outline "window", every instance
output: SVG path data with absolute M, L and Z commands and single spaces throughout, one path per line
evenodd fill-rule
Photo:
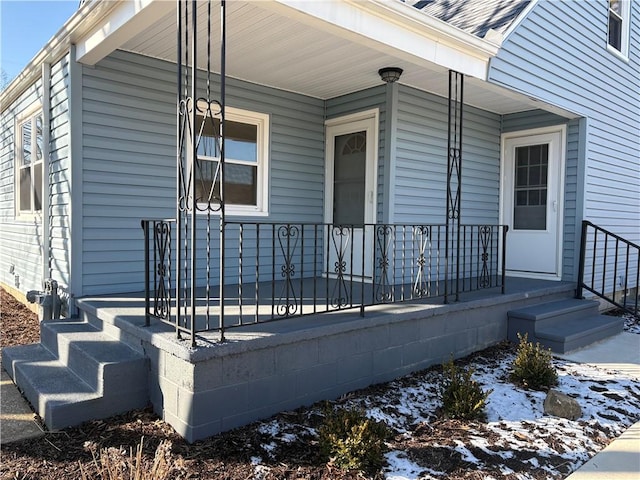
M 626 57 L 628 56 L 629 35 L 630 15 L 630 0 L 609 0 L 608 25 L 608 44 L 610 48 Z
M 547 230 L 547 198 L 548 174 L 549 144 L 541 144 L 528 146 L 516 147 L 516 166 L 514 188 L 514 196 L 515 200 L 513 225 L 515 230 Z
M 266 215 L 268 204 L 268 127 L 269 119 L 267 115 L 227 107 L 225 130 L 225 191 L 227 212 L 231 214 L 243 214 Z M 197 129 L 201 134 L 197 149 L 199 164 L 195 190 L 198 203 L 203 205 L 210 199 L 219 198 L 219 184 L 213 185 L 219 165 L 220 146 L 216 139 L 216 132 L 220 131 L 220 118 L 206 119 L 199 117 Z
M 16 194 L 15 198 L 17 215 L 33 214 L 42 211 L 42 190 L 44 146 L 43 117 L 42 111 L 39 109 L 24 116 L 20 117 L 16 123 L 15 137 L 16 179 Z

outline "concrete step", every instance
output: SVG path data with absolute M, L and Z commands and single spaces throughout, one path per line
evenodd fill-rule
M 576 318 L 539 328 L 536 332 L 536 340 L 542 345 L 557 353 L 564 353 L 584 347 L 596 342 L 618 334 L 623 331 L 624 322 L 621 318 L 603 315 L 596 315 L 584 318 Z
M 559 321 L 566 321 L 578 318 L 584 318 L 598 314 L 598 302 L 589 300 L 569 298 L 555 301 L 542 303 L 512 310 L 507 313 L 508 317 L 508 328 L 507 337 L 510 342 L 518 343 L 518 332 L 522 335 L 527 334 L 529 341 L 534 341 L 536 336 L 536 330 L 542 327 L 555 324 Z
M 76 375 L 100 393 L 114 389 L 137 389 L 141 382 L 146 382 L 147 368 L 147 362 L 145 358 L 124 344 L 103 333 L 87 322 L 73 321 L 60 321 L 58 322 L 42 322 L 41 327 L 41 344 Z
M 559 300 L 508 311 L 508 339 L 516 344 L 519 340 L 518 333 L 522 335 L 526 334 L 530 342 L 537 342 L 557 353 L 563 353 L 583 347 L 595 342 L 620 333 L 623 328 L 623 321 L 616 317 L 603 316 L 598 314 L 599 302 L 594 300 L 574 299 Z
M 101 368 L 99 375 L 105 377 L 97 379 L 96 383 L 109 387 L 99 388 L 86 382 L 65 365 L 57 356 L 41 344 L 2 348 L 2 365 L 22 391 L 27 399 L 42 418 L 49 429 L 57 429 L 79 424 L 88 420 L 103 418 L 148 405 L 148 381 L 145 367 L 144 376 L 140 375 L 141 370 L 137 365 L 131 373 L 126 370 L 127 364 Z M 91 358 L 86 349 L 81 355 L 72 351 L 71 356 L 76 364 L 80 358 Z M 87 363 L 100 364 L 99 360 L 87 360 Z M 101 352 L 103 348 L 87 349 Z
M 553 323 L 559 316 L 566 320 L 576 318 L 581 318 L 588 315 L 597 315 L 599 310 L 599 302 L 592 300 L 570 298 L 551 302 L 534 305 L 519 309 L 508 311 L 509 318 L 517 318 L 528 321 L 533 321 L 540 325 L 548 323 Z

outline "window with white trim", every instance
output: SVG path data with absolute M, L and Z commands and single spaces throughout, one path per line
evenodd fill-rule
M 33 214 L 41 212 L 42 206 L 43 162 L 44 154 L 44 133 L 43 128 L 44 120 L 41 108 L 33 109 L 27 114 L 19 117 L 16 122 L 15 135 L 15 207 L 17 216 Z
M 630 0 L 609 0 L 608 23 L 608 45 L 614 52 L 622 54 L 624 57 L 628 57 L 630 17 Z
M 225 170 L 224 174 L 226 205 L 226 212 L 233 215 L 267 215 L 268 209 L 269 115 L 227 107 L 225 117 L 224 141 L 225 155 Z M 203 122 L 203 117 L 199 116 L 196 131 L 201 133 L 197 151 L 200 164 L 195 187 L 197 203 L 204 204 L 210 198 L 219 198 L 219 184 L 213 184 L 219 166 L 220 148 L 216 133 L 220 131 L 220 119 L 215 117 Z

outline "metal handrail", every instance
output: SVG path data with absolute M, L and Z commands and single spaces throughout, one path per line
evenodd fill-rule
M 576 293 L 576 298 L 583 298 L 583 289 L 588 291 L 614 305 L 640 318 L 639 303 L 640 271 L 640 246 L 589 221 L 584 220 L 582 224 L 578 277 Z M 635 289 L 635 295 L 629 300 L 629 292 Z M 621 288 L 621 293 L 617 298 L 616 293 L 617 286 Z M 630 281 L 629 277 L 634 275 L 635 268 L 635 279 Z M 590 272 L 587 272 L 587 263 L 590 267 Z M 589 273 L 588 278 L 584 276 Z
M 179 298 L 172 298 L 173 281 L 172 274 L 178 268 L 172 256 L 172 234 L 174 219 L 146 219 L 141 222 L 145 241 L 145 322 L 148 326 L 153 318 L 173 325 L 178 335 L 217 329 L 222 334 L 226 329 L 260 322 L 354 308 L 364 316 L 365 308 L 374 305 L 453 295 L 489 288 L 505 289 L 505 251 L 507 227 L 502 225 L 462 225 L 450 234 L 460 243 L 460 249 L 450 250 L 448 262 L 445 257 L 446 225 L 370 224 L 359 226 L 316 223 L 225 222 L 227 245 L 225 252 L 227 271 L 222 276 L 218 270 L 212 281 L 225 284 L 226 292 L 222 301 L 206 287 L 197 298 L 198 318 L 176 319 Z M 208 307 L 220 307 L 222 303 L 230 313 L 221 326 Z

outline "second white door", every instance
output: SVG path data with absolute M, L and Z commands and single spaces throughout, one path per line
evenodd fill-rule
M 502 212 L 503 223 L 509 226 L 506 249 L 506 269 L 510 275 L 546 278 L 559 278 L 561 274 L 560 255 L 561 250 L 563 185 L 564 151 L 564 128 L 550 129 L 525 132 L 508 135 L 504 137 L 503 164 Z

